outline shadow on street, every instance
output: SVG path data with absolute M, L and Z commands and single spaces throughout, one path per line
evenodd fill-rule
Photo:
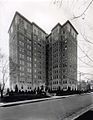
M 93 111 L 91 110 L 87 112 L 81 116 L 74 120 L 93 120 Z

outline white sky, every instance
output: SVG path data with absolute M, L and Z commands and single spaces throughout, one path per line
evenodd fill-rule
M 81 14 L 84 10 L 91 0 L 63 0 L 63 1 L 60 7 L 60 0 L 54 4 L 56 0 L 0 0 L 0 47 L 5 54 L 9 55 L 9 45 L 8 30 L 14 15 L 16 11 L 20 12 L 25 17 L 32 22 L 34 22 L 42 28 L 48 33 L 50 33 L 51 30 L 59 21 L 62 25 L 67 20 L 69 19 L 70 21 L 73 16 L 73 14 L 76 15 L 76 16 Z M 92 4 L 85 14 L 81 18 L 71 21 L 77 30 L 79 34 L 78 37 L 78 42 L 82 49 L 93 59 L 93 44 L 91 44 L 87 42 L 84 41 L 80 34 L 80 32 L 86 35 L 89 41 L 93 42 L 93 4 Z M 92 73 L 93 71 L 93 67 L 90 67 L 81 62 L 78 62 L 78 70 L 83 72 Z M 82 50 L 78 49 L 78 57 L 81 57 L 82 60 L 93 66 L 93 62 L 88 59 L 87 57 L 82 57 L 85 56 L 81 51 Z M 91 76 L 87 75 L 88 78 L 93 79 L 93 76 Z M 87 79 L 83 77 L 82 77 L 82 79 Z

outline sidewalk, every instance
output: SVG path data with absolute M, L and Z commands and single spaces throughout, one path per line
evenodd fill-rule
M 0 103 L 0 107 L 6 107 L 18 105 L 30 103 L 40 102 L 50 100 L 61 99 L 73 96 L 78 96 L 78 94 L 75 94 L 73 95 L 60 96 L 54 96 L 47 98 L 35 99 L 29 100 L 19 101 L 6 103 Z M 84 93 L 83 95 L 85 95 Z
M 5 103 L 1 103 L 0 101 L 0 106 L 1 108 L 4 104 Z
M 0 107 L 6 107 L 18 105 L 30 103 L 40 102 L 43 101 L 57 99 L 66 98 L 71 96 L 75 96 L 76 94 L 75 95 L 61 96 L 53 96 L 49 98 L 43 98 L 39 99 L 27 100 L 14 102 L 4 103 L 0 103 Z

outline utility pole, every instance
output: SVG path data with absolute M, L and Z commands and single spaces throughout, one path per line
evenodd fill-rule
M 81 73 L 80 71 L 79 75 L 80 87 L 80 91 L 82 89 L 81 78 Z
M 81 75 L 82 75 L 80 71 L 79 76 L 79 81 L 81 81 Z

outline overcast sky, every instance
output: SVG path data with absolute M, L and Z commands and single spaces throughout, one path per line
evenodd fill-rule
M 25 17 L 32 22 L 34 22 L 42 28 L 48 33 L 50 33 L 51 30 L 59 21 L 62 25 L 67 20 L 69 19 L 75 27 L 77 30 L 79 34 L 78 37 L 78 43 L 85 53 L 87 53 L 90 58 L 93 59 L 93 44 L 88 42 L 84 42 L 86 41 L 82 38 L 81 33 L 85 35 L 87 35 L 86 36 L 90 42 L 93 42 L 93 4 L 92 4 L 83 16 L 77 19 L 73 20 L 72 21 L 73 15 L 77 16 L 81 14 L 86 8 L 91 0 L 62 0 L 62 2 L 57 0 L 0 0 L 0 47 L 5 54 L 9 55 L 9 41 L 8 30 L 14 15 L 16 11 L 20 12 Z M 78 71 L 84 72 L 93 73 L 93 67 L 91 67 L 83 63 L 78 59 L 79 61 L 78 67 Z M 82 51 L 78 48 L 78 57 L 79 57 L 85 62 L 92 66 L 93 66 L 93 61 L 88 59 Z M 91 76 L 88 75 L 84 77 L 87 77 L 93 80 L 93 75 Z M 87 79 L 83 77 L 82 77 L 82 79 Z

